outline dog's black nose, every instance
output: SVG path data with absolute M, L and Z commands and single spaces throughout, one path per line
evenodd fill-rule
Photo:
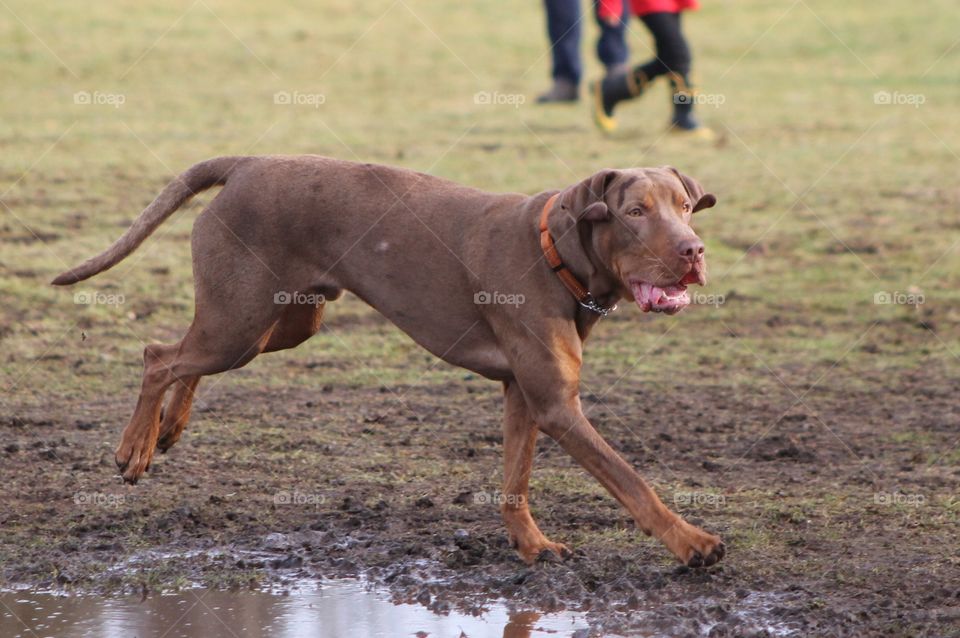
M 703 255 L 705 251 L 705 244 L 698 238 L 682 240 L 678 245 L 678 251 L 681 256 L 692 261 Z

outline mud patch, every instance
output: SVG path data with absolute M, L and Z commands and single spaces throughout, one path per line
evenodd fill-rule
M 525 566 L 507 545 L 497 506 L 502 457 L 499 439 L 500 396 L 495 387 L 475 379 L 374 389 L 323 383 L 322 391 L 286 384 L 260 391 L 227 381 L 202 394 L 185 438 L 134 487 L 120 485 L 111 456 L 118 422 L 128 408 L 122 398 L 26 407 L 0 416 L 4 442 L 0 475 L 11 497 L 0 514 L 2 586 L 144 596 L 199 587 L 229 590 L 296 586 L 305 582 L 362 577 L 400 603 L 420 606 L 434 613 L 476 615 L 499 601 L 517 611 L 577 612 L 595 633 L 678 636 L 865 635 L 946 635 L 960 607 L 960 568 L 950 551 L 958 528 L 952 503 L 960 477 L 947 452 L 959 424 L 950 407 L 955 387 L 939 372 L 927 369 L 910 377 L 917 390 L 892 397 L 876 390 L 818 389 L 805 399 L 810 409 L 783 417 L 795 397 L 767 389 L 744 395 L 705 381 L 691 397 L 682 388 L 584 395 L 585 408 L 601 433 L 654 484 L 664 501 L 693 522 L 724 536 L 729 551 L 724 563 L 705 571 L 676 566 L 659 544 L 638 534 L 626 513 L 550 439 L 540 439 L 531 495 L 532 511 L 546 534 L 576 550 L 570 560 Z M 668 406 L 651 399 L 664 391 L 678 398 Z M 627 422 L 643 413 L 645 426 Z M 912 398 L 923 395 L 922 410 Z

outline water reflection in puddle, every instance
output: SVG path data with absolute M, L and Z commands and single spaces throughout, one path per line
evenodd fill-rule
M 418 605 L 393 605 L 384 595 L 368 591 L 357 581 L 324 582 L 322 588 L 283 595 L 264 592 L 244 592 L 234 593 L 206 590 L 192 590 L 172 595 L 152 596 L 143 601 L 132 597 L 107 599 L 87 596 L 70 597 L 22 592 L 0 594 L 0 637 L 115 638 L 141 637 L 186 638 L 247 637 L 296 638 L 389 637 L 427 635 L 438 638 L 485 638 L 489 637 L 530 638 L 568 636 L 588 626 L 582 616 L 574 613 L 541 614 L 530 612 L 510 614 L 504 605 L 494 605 L 481 617 L 453 613 L 441 617 Z

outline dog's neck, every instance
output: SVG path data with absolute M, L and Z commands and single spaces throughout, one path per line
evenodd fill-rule
M 606 263 L 597 252 L 592 240 L 592 229 L 590 223 L 580 223 L 578 230 L 581 241 L 581 248 L 591 266 L 585 280 L 591 292 L 600 304 L 611 309 L 622 298 L 620 281 Z
M 618 280 L 595 249 L 592 240 L 590 222 L 576 221 L 563 211 L 557 211 L 552 216 L 548 225 L 556 249 L 565 267 L 592 296 L 597 303 L 605 308 L 612 308 L 621 297 Z M 586 319 L 590 326 L 602 315 L 578 305 L 574 318 L 578 320 L 578 325 Z M 548 200 L 544 200 L 538 206 L 543 207 Z

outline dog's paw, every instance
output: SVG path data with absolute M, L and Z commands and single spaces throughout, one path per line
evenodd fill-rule
M 717 563 L 725 556 L 726 548 L 720 537 L 704 531 L 690 524 L 678 517 L 676 523 L 664 533 L 661 539 L 682 564 L 692 568 L 708 567 Z
M 154 450 L 154 445 L 145 441 L 134 439 L 130 441 L 125 435 L 115 453 L 115 461 L 125 483 L 135 484 L 139 479 L 149 468 Z
M 173 410 L 167 412 L 167 406 L 161 409 L 159 434 L 156 446 L 161 453 L 165 453 L 179 441 L 184 431 L 189 415 L 189 411 L 182 408 Z
M 695 568 L 712 566 L 721 560 L 725 554 L 725 545 L 718 537 L 714 537 L 717 542 L 711 547 L 705 556 L 701 550 L 694 550 L 692 554 L 685 564 L 689 567 Z
M 161 432 L 157 442 L 157 448 L 161 453 L 165 453 L 178 442 L 184 429 L 175 427 L 167 428 L 165 423 L 164 428 Z
M 511 536 L 511 546 L 516 550 L 518 555 L 523 562 L 529 565 L 539 562 L 559 562 L 573 555 L 573 553 L 565 544 L 552 542 L 541 534 L 531 534 L 521 539 Z

